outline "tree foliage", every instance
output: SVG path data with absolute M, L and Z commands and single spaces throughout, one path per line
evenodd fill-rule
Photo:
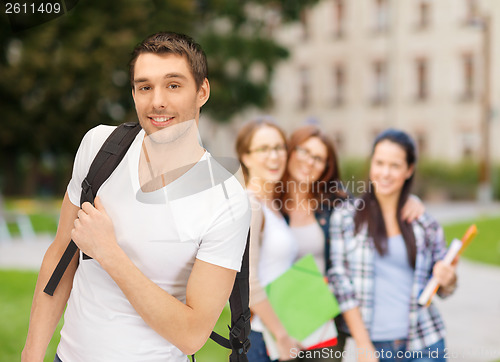
M 0 101 L 2 113 L 0 169 L 8 174 L 20 155 L 28 155 L 37 164 L 42 154 L 73 154 L 84 132 L 100 123 L 117 123 L 136 119 L 128 79 L 128 62 L 130 53 L 134 46 L 148 35 L 161 30 L 168 30 L 186 33 L 194 37 L 204 48 L 209 60 L 209 76 L 212 90 L 211 99 L 203 110 L 222 123 L 249 105 L 264 107 L 269 104 L 269 82 L 273 67 L 289 53 L 272 38 L 272 29 L 282 22 L 296 20 L 303 8 L 317 0 L 132 0 L 110 1 L 85 0 L 80 2 L 64 15 L 52 21 L 21 31 L 14 32 L 5 13 L 0 19 Z

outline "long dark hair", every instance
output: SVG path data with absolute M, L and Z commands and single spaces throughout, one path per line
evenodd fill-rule
M 291 135 L 288 141 L 288 146 L 289 150 L 287 162 L 297 147 L 311 138 L 316 137 L 324 144 L 327 150 L 327 157 L 324 171 L 317 180 L 313 182 L 309 196 L 310 199 L 316 199 L 321 207 L 332 207 L 336 201 L 345 199 L 347 196 L 343 189 L 340 179 L 340 172 L 335 148 L 333 143 L 330 139 L 319 127 L 312 125 L 306 125 L 295 130 Z M 287 200 L 291 198 L 289 190 L 287 186 L 292 179 L 287 167 L 283 176 L 283 183 L 286 187 L 282 191 L 279 196 L 283 205 L 287 205 Z
M 359 209 L 354 216 L 355 228 L 355 232 L 359 233 L 364 225 L 367 224 L 368 230 L 368 235 L 372 237 L 377 251 L 380 255 L 385 255 L 388 249 L 387 242 L 387 232 L 382 212 L 370 181 L 369 189 L 361 197 L 364 202 L 364 207 Z M 409 264 L 415 269 L 416 251 L 416 242 L 413 230 L 412 225 L 401 219 L 401 211 L 403 207 L 408 199 L 413 181 L 415 172 L 413 172 L 411 176 L 406 180 L 403 186 L 399 197 L 396 216 L 399 227 L 406 246 Z M 382 141 L 386 140 L 394 143 L 400 146 L 406 152 L 406 162 L 408 167 L 415 166 L 417 159 L 417 153 L 415 144 L 412 138 L 406 133 L 402 131 L 394 129 L 387 129 L 378 135 L 375 140 L 372 149 L 372 158 L 376 146 Z

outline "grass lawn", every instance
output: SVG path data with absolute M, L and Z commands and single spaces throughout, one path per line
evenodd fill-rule
M 53 215 L 49 215 L 45 213 L 35 213 L 29 215 L 32 227 L 35 233 L 40 234 L 50 234 L 55 235 L 57 228 L 58 219 Z M 20 234 L 18 223 L 10 222 L 8 224 L 8 229 L 11 236 L 19 236 Z
M 457 223 L 443 226 L 448 243 L 454 238 L 462 239 L 461 238 L 471 224 L 476 224 L 478 231 L 478 233 L 476 237 L 465 251 L 463 255 L 467 259 L 500 266 L 500 218 L 496 217 L 497 218 L 481 218 L 473 221 Z
M 0 362 L 16 361 L 20 361 L 20 356 L 26 336 L 29 320 L 29 313 L 37 276 L 35 272 L 10 271 L 2 270 L 0 273 L 0 320 L 3 320 L 0 324 Z M 52 358 L 49 357 L 44 360 L 52 362 L 58 340 L 58 338 L 53 338 L 46 356 L 52 355 Z M 59 323 L 56 335 L 58 335 L 63 322 Z

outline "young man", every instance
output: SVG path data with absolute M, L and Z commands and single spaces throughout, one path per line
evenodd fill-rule
M 205 55 L 199 46 L 186 36 L 173 33 L 157 33 L 136 47 L 130 65 L 132 92 L 141 129 L 121 163 L 99 190 L 94 206 L 86 202 L 79 208 L 80 186 L 97 152 L 114 127 L 98 126 L 86 134 L 76 156 L 72 178 L 63 201 L 58 231 L 43 260 L 34 296 L 27 339 L 22 356 L 22 362 L 42 361 L 48 344 L 66 305 L 65 320 L 55 361 L 73 362 L 84 361 L 138 361 L 186 361 L 188 355 L 197 351 L 207 340 L 231 292 L 236 273 L 240 266 L 250 219 L 250 211 L 246 194 L 238 180 L 213 159 L 200 145 L 197 127 L 200 109 L 208 101 L 210 91 Z M 74 257 L 53 296 L 43 294 L 43 288 L 71 238 L 81 251 L 94 259 Z

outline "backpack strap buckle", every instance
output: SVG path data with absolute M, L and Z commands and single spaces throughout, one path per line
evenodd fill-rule
M 94 198 L 92 192 L 92 187 L 86 177 L 81 184 L 82 190 L 82 191 L 85 195 L 86 201 L 88 201 L 92 203 L 93 205 L 93 200 Z
M 247 308 L 244 314 L 243 315 L 245 323 L 249 321 L 251 318 L 251 313 L 250 309 Z
M 247 338 L 242 344 L 242 346 L 238 351 L 239 354 L 246 354 L 250 348 L 251 344 L 250 340 Z
M 238 339 L 240 337 L 242 330 L 248 326 L 249 326 L 250 316 L 251 318 L 251 313 L 249 309 L 247 309 L 238 319 L 231 329 L 230 332 L 231 336 Z
M 240 326 L 239 321 L 238 319 L 238 321 L 230 330 L 230 335 L 234 338 L 238 339 L 241 333 L 242 327 L 244 327 L 245 326 Z

